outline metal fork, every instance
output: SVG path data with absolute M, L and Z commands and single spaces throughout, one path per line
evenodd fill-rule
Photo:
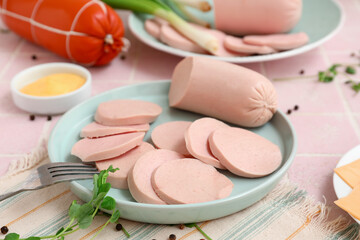
M 93 175 L 99 173 L 96 167 L 93 165 L 81 163 L 58 162 L 52 163 L 45 164 L 32 171 L 25 181 L 15 186 L 13 190 L 0 196 L 0 201 L 15 195 L 21 192 L 26 191 L 39 189 L 61 182 L 75 180 L 88 179 L 93 177 Z

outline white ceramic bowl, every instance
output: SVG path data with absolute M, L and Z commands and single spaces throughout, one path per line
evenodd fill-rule
M 20 72 L 12 79 L 11 86 L 12 97 L 15 105 L 21 109 L 30 113 L 44 115 L 50 115 L 63 113 L 79 103 L 90 97 L 91 93 L 91 73 L 85 68 L 76 64 L 66 63 L 49 63 L 45 64 L 41 64 L 24 70 Z M 19 90 L 23 87 L 41 78 L 54 73 L 70 73 L 79 75 L 85 78 L 86 80 L 85 84 L 78 89 L 69 93 L 50 97 L 41 97 L 33 96 L 21 93 Z

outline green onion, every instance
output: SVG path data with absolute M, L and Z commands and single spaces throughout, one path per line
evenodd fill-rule
M 206 21 L 197 17 L 188 10 L 185 5 L 175 3 L 177 1 L 173 1 L 176 5 L 176 6 L 178 9 L 186 18 L 188 20 L 191 22 L 195 23 L 204 27 L 209 28 L 211 27 L 209 22 Z
M 187 6 L 195 8 L 200 10 L 204 12 L 210 11 L 211 10 L 211 6 L 208 2 L 201 0 L 173 0 L 174 2 L 178 4 Z
M 130 10 L 134 12 L 139 12 L 154 15 L 163 19 L 167 21 L 177 30 L 185 36 L 197 44 L 211 53 L 215 53 L 217 51 L 219 44 L 217 39 L 213 36 L 209 34 L 199 30 L 192 26 L 187 22 L 173 12 L 170 7 L 163 3 L 157 0 L 104 0 L 102 1 L 114 8 L 125 9 Z

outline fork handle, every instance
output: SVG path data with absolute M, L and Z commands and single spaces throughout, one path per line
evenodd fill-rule
M 18 190 L 18 191 L 11 192 L 1 195 L 0 196 L 0 201 L 2 201 L 8 198 L 18 194 L 19 193 L 24 192 L 22 191 L 26 191 L 23 189 L 22 190 Z
M 40 187 L 36 187 L 38 188 L 26 188 L 11 192 L 5 193 L 7 194 L 0 195 L 0 202 L 8 198 L 18 194 L 22 192 L 27 191 L 33 190 L 40 189 Z M 42 186 L 41 188 L 42 188 L 46 186 Z

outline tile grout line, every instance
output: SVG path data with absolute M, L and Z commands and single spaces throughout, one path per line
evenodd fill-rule
M 263 75 L 267 77 L 267 74 L 264 62 L 260 62 L 260 66 L 261 72 Z
M 134 78 L 136 71 L 139 60 L 139 56 L 141 51 L 142 45 L 138 45 L 136 50 L 134 62 L 134 65 L 131 72 L 129 79 L 130 85 L 134 80 Z
M 0 82 L 5 81 L 4 79 L 3 81 L 3 77 L 12 64 L 14 60 L 19 53 L 20 53 L 20 49 L 21 49 L 25 42 L 25 41 L 23 38 L 20 43 L 18 45 L 14 51 L 11 55 L 9 60 L 5 66 L 0 73 Z
M 335 80 L 334 83 L 342 101 L 343 105 L 345 109 L 345 114 L 350 122 L 358 138 L 359 141 L 360 139 L 360 130 L 355 118 L 351 111 L 351 109 L 342 91 L 338 81 Z M 320 51 L 323 58 L 323 59 L 328 66 L 331 64 L 329 59 L 323 47 L 321 45 L 320 47 Z
M 51 123 L 53 122 L 49 121 L 46 121 L 44 125 L 41 133 L 36 146 L 35 149 L 38 149 L 41 145 L 42 144 L 45 142 L 46 142 L 46 145 L 50 134 L 49 130 L 50 132 Z
M 299 153 L 295 156 L 298 157 L 342 157 L 343 155 L 344 154 L 339 154 L 333 153 L 335 154 L 318 153 Z

